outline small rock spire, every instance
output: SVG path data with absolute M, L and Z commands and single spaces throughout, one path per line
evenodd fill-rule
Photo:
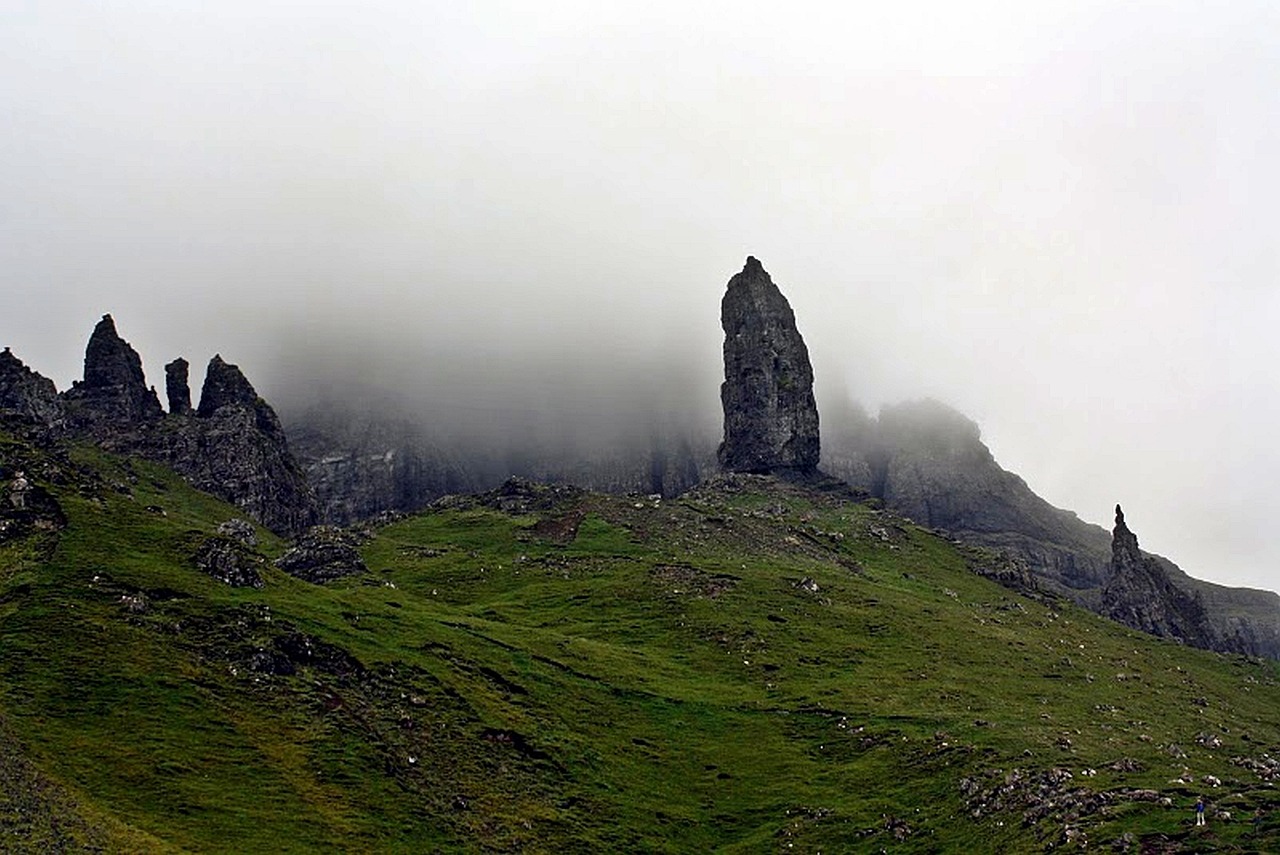
M 192 412 L 191 396 L 189 384 L 189 364 L 182 356 L 165 365 L 166 379 L 166 390 L 170 413 L 174 415 L 184 415 Z

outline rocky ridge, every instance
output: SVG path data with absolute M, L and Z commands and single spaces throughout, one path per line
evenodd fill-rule
M 267 527 L 282 533 L 299 533 L 317 521 L 314 501 L 302 469 L 291 454 L 286 436 L 274 409 L 258 395 L 238 367 L 215 355 L 209 363 L 198 408 L 171 414 L 160 427 L 149 434 L 141 449 L 147 456 L 169 465 L 196 487 L 231 501 Z
M 154 389 L 147 386 L 139 354 L 118 334 L 113 318 L 106 314 L 96 325 L 86 349 L 83 378 L 59 396 L 53 383 L 25 366 L 7 350 L 0 357 L 0 412 L 40 426 L 52 436 L 85 437 L 112 451 L 135 454 L 170 466 L 199 488 L 235 504 L 259 522 L 284 535 L 299 532 L 316 521 L 314 502 L 302 471 L 290 453 L 285 434 L 272 407 L 259 397 L 239 369 L 215 356 L 209 365 L 198 410 L 191 410 L 186 361 L 180 358 L 166 366 L 166 389 L 171 411 L 166 414 Z
M 25 420 L 37 423 L 55 424 L 61 422 L 64 415 L 62 402 L 52 381 L 29 368 L 6 347 L 0 354 L 0 410 Z
M 824 444 L 823 469 L 884 501 L 888 508 L 965 542 L 1000 550 L 1029 569 L 1043 589 L 1062 595 L 1098 613 L 1125 612 L 1131 585 L 1110 585 L 1114 574 L 1112 539 L 1105 530 L 1043 500 L 1019 476 L 1002 469 L 982 440 L 976 423 L 941 403 L 925 400 L 884 407 L 877 420 L 855 410 L 830 428 Z M 1154 609 L 1180 615 L 1182 598 L 1199 599 L 1206 621 L 1199 631 L 1187 630 L 1187 642 L 1219 650 L 1280 658 L 1280 597 L 1273 592 L 1222 586 L 1192 578 L 1164 557 L 1140 553 L 1167 582 L 1151 590 L 1165 599 Z

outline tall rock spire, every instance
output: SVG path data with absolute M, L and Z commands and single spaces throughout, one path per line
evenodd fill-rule
M 1157 558 L 1141 551 L 1135 534 L 1127 527 L 1121 505 L 1116 505 L 1110 577 L 1102 593 L 1102 614 L 1130 627 L 1155 635 L 1175 638 L 1194 646 L 1209 649 L 1214 647 L 1214 635 L 1199 597 L 1175 585 Z
M 816 472 L 820 454 L 819 418 L 812 390 L 813 374 L 807 349 L 797 328 L 792 308 L 757 259 L 749 256 L 742 271 L 730 279 L 722 301 L 721 320 L 725 334 L 724 351 L 725 380 L 720 390 L 724 414 L 724 439 L 717 452 L 722 469 L 739 472 L 809 475 Z

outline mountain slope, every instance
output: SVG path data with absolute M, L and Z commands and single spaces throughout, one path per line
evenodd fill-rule
M 941 529 L 965 541 L 1003 550 L 1025 562 L 1043 585 L 1098 613 L 1111 614 L 1122 610 L 1105 599 L 1111 576 L 1112 537 L 1105 530 L 1051 505 L 1033 492 L 1023 479 L 1001 467 L 981 439 L 976 423 L 937 401 L 923 400 L 884 408 L 877 421 L 846 412 L 825 437 L 823 469 L 884 500 L 888 507 L 922 524 Z M 1167 559 L 1152 555 L 1176 594 L 1200 599 L 1204 609 L 1203 624 L 1185 639 L 1214 649 L 1280 658 L 1280 598 L 1273 592 L 1222 586 L 1192 578 Z
M 982 577 L 1001 572 L 994 556 L 958 546 L 835 488 L 822 492 L 749 475 L 714 480 L 676 501 L 614 497 L 515 481 L 477 497 L 458 498 L 360 535 L 367 571 L 320 587 L 283 574 L 268 563 L 285 545 L 258 528 L 261 587 L 232 588 L 198 569 L 193 556 L 237 510 L 194 490 L 165 468 L 84 448 L 37 447 L 10 434 L 0 442 L 3 473 L 21 467 L 58 510 L 8 526 L 0 550 L 0 711 L 24 769 L 66 795 L 24 808 L 7 792 L 0 816 L 35 815 L 25 823 L 0 820 L 0 849 L 42 852 L 42 827 L 81 827 L 79 841 L 117 851 L 315 851 L 319 849 L 445 851 L 1022 851 L 1085 838 L 1104 846 L 1123 838 L 1197 852 L 1280 846 L 1280 825 L 1266 815 L 1258 829 L 1241 818 L 1273 806 L 1280 703 L 1276 664 L 1192 650 L 1126 630 L 1046 595 L 1022 596 Z M 1193 830 L 1189 805 L 1204 791 L 1212 807 L 1209 827 Z

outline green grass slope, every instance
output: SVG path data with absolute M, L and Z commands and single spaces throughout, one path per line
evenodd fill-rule
M 1276 664 L 1191 650 L 1138 634 L 1052 599 L 1017 595 L 974 572 L 995 561 L 848 497 L 747 476 L 717 481 L 672 502 L 518 484 L 366 531 L 362 551 L 370 572 L 318 587 L 265 566 L 263 588 L 231 588 L 195 568 L 195 548 L 236 510 L 189 488 L 168 470 L 83 449 L 40 448 L 0 435 L 0 468 L 24 468 L 60 509 L 66 525 L 7 529 L 0 548 L 0 851 L 399 852 L 839 852 L 1038 851 L 1058 846 L 1160 851 L 1280 851 L 1273 778 L 1280 774 L 1280 692 Z M 1192 803 L 1202 793 L 1210 806 L 1207 827 L 1193 828 Z M 259 531 L 262 555 L 276 557 L 285 545 Z

